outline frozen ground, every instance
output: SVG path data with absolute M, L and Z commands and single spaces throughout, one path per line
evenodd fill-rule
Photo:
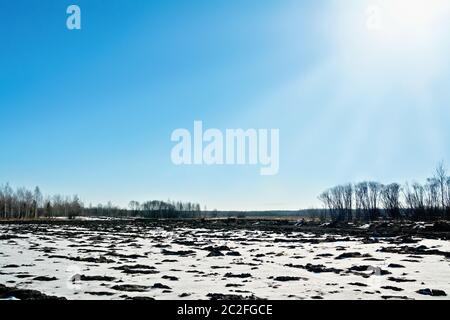
M 124 223 L 104 226 L 100 224 L 86 225 L 56 224 L 0 224 L 0 284 L 9 287 L 38 290 L 45 294 L 75 299 L 125 299 L 134 298 L 175 299 L 204 299 L 234 297 L 240 298 L 295 299 L 449 299 L 450 289 L 450 241 L 409 237 L 395 238 L 382 238 L 345 236 L 322 233 L 288 232 L 236 229 L 209 229 Z

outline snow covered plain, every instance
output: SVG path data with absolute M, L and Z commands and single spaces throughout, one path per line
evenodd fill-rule
M 204 299 L 232 297 L 237 298 L 290 299 L 449 299 L 450 289 L 450 240 L 411 238 L 362 238 L 321 233 L 287 232 L 235 229 L 218 229 L 171 227 L 127 223 L 110 225 L 32 224 L 0 224 L 0 285 L 17 288 L 38 290 L 45 294 L 74 299 L 129 299 L 133 298 L 176 299 Z M 427 289 L 435 290 L 432 297 Z

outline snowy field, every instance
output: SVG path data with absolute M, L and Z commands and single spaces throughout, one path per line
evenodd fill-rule
M 285 233 L 272 231 L 251 230 L 209 229 L 145 226 L 130 223 L 122 226 L 43 224 L 18 225 L 10 224 L 0 225 L 0 285 L 17 288 L 38 290 L 43 293 L 71 299 L 124 299 L 139 298 L 172 299 L 256 298 L 265 299 L 449 299 L 450 289 L 450 242 L 445 240 L 410 238 L 358 238 L 335 235 L 294 232 Z

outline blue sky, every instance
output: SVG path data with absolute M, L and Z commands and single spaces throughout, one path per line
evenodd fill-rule
M 138 0 L 124 1 L 2 0 L 0 4 L 0 182 L 30 187 L 37 185 L 46 193 L 79 194 L 86 204 L 110 201 L 125 207 L 130 200 L 169 199 L 199 202 L 211 209 L 295 209 L 319 206 L 316 196 L 324 189 L 335 184 L 370 179 L 386 182 L 425 179 L 440 160 L 450 165 L 450 134 L 449 3 L 441 0 L 433 2 L 423 0 L 275 1 L 156 1 Z M 201 120 L 208 128 L 276 128 L 280 130 L 280 170 L 277 176 L 259 176 L 259 166 L 174 166 L 170 159 L 172 131 L 178 128 L 192 129 L 194 120 Z M 82 30 L 70 31 L 66 28 L 66 7 L 71 4 L 79 4 L 82 14 Z M 369 23 L 375 16 L 379 23 L 373 29 Z

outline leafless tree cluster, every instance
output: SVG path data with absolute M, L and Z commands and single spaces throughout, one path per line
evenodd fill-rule
M 188 203 L 167 201 L 146 201 L 141 204 L 136 201 L 130 201 L 128 209 L 118 207 L 109 202 L 106 205 L 100 204 L 94 207 L 90 205 L 86 208 L 77 195 L 70 197 L 60 195 L 48 196 L 44 197 L 38 187 L 31 191 L 24 188 L 18 188 L 15 190 L 7 184 L 0 186 L 0 219 L 32 219 L 58 217 L 64 217 L 73 218 L 80 215 L 91 216 L 118 217 L 171 218 L 187 218 L 200 216 L 201 212 L 200 205 L 195 203 L 187 202 Z
M 330 211 L 331 215 L 335 217 L 339 221 L 352 219 L 351 218 L 353 207 L 353 193 L 354 189 L 352 184 L 347 184 L 343 185 L 336 186 L 327 190 L 320 195 L 319 198 Z
M 128 208 L 122 208 L 112 205 L 111 201 L 104 205 L 100 204 L 94 207 L 90 206 L 84 209 L 84 214 L 87 216 L 114 217 L 120 217 L 125 218 L 136 217 L 160 219 L 161 218 L 188 218 L 197 217 L 201 215 L 200 205 L 188 202 L 186 203 L 181 202 L 163 201 L 152 200 L 141 203 L 133 200 L 129 202 Z
M 385 185 L 380 183 L 371 181 L 366 181 L 354 184 L 341 185 L 329 189 L 324 192 L 318 197 L 328 211 L 329 218 L 336 221 L 350 221 L 354 220 L 365 221 L 372 221 L 380 218 L 395 219 L 402 219 L 404 218 L 422 220 L 437 219 L 450 219 L 450 177 L 448 176 L 443 163 L 437 166 L 434 176 L 432 178 L 428 178 L 425 184 L 420 184 L 416 182 L 411 184 L 407 183 L 402 187 L 399 183 L 393 183 Z
M 177 202 L 168 200 L 167 202 L 161 201 L 146 201 L 141 204 L 136 201 L 130 201 L 129 206 L 132 215 L 136 216 L 152 218 L 181 218 L 196 217 L 200 216 L 201 212 L 200 204 L 188 202 L 184 203 L 179 201 Z
M 7 219 L 33 219 L 41 217 L 46 217 L 65 216 L 71 218 L 81 214 L 82 212 L 83 205 L 78 196 L 69 197 L 58 195 L 52 197 L 48 196 L 44 198 L 38 186 L 32 191 L 25 188 L 18 188 L 15 190 L 9 186 L 9 184 L 0 186 L 0 218 Z

